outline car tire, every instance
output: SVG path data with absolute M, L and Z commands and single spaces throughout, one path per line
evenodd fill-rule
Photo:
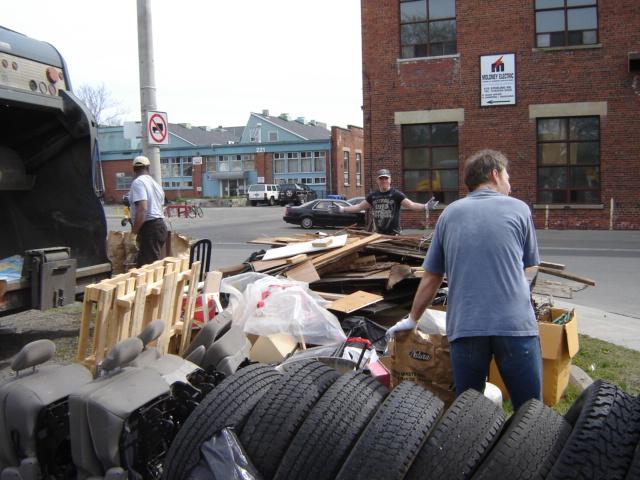
M 309 413 L 322 395 L 340 376 L 336 370 L 322 363 L 315 361 L 295 362 L 261 399 L 254 409 L 241 432 L 240 440 L 249 457 L 265 479 L 272 478 L 291 441 Z
M 170 446 L 166 457 L 163 480 L 183 480 L 198 463 L 200 456 L 200 448 L 202 444 L 211 438 L 213 434 L 225 427 L 233 427 L 240 430 L 258 401 L 282 375 L 271 366 L 260 364 L 256 364 L 244 368 L 226 379 L 214 388 L 191 413 L 178 432 Z
M 127 223 L 128 223 L 128 219 L 125 218 L 121 220 L 121 225 L 122 227 L 126 227 Z
M 254 200 L 253 199 L 250 203 L 252 204 L 250 205 L 254 207 L 257 206 L 258 202 Z
M 269 206 L 274 206 L 275 204 L 275 199 L 272 197 L 270 197 L 268 202 Z
M 325 393 L 311 411 L 292 440 L 274 476 L 275 480 L 286 480 L 298 478 L 307 478 L 317 480 L 329 480 L 334 479 L 351 449 L 386 395 L 388 390 L 374 378 L 359 372 L 349 372 L 342 375 Z
M 300 224 L 302 228 L 306 229 L 310 229 L 313 228 L 313 219 L 310 217 L 303 217 Z
M 430 392 L 422 387 L 410 381 L 403 382 L 390 393 L 377 411 L 361 435 L 338 474 L 337 480 L 365 480 L 375 478 L 381 478 L 387 480 L 402 480 L 431 430 L 441 414 L 444 406 L 443 402 Z
M 514 479 L 527 478 L 537 478 L 544 479 L 555 462 L 571 431 L 571 427 L 565 419 L 540 401 L 536 399 L 532 399 L 524 403 L 507 422 L 500 438 L 473 476 L 474 480 L 504 478 Z M 578 478 L 572 476 L 563 478 Z
M 623 478 L 631 464 L 640 435 L 640 402 L 623 391 L 617 386 L 602 380 L 597 380 L 582 393 L 565 414 L 565 418 L 573 427 L 572 431 L 548 477 L 550 479 L 575 478 Z
M 420 480 L 428 478 L 438 478 L 460 480 L 469 478 L 498 439 L 505 420 L 503 410 L 479 392 L 469 389 L 458 397 L 437 424 L 417 455 L 406 477 L 409 480 Z

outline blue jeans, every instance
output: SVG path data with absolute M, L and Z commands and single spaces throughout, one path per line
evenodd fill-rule
M 450 350 L 457 396 L 471 388 L 483 393 L 492 355 L 494 356 L 501 376 L 509 393 L 515 412 L 523 403 L 532 398 L 542 400 L 542 362 L 539 336 L 483 336 L 481 337 L 466 337 L 457 339 L 450 344 Z

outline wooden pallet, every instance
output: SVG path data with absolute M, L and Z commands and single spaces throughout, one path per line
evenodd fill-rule
M 156 346 L 164 353 L 168 353 L 171 345 L 177 345 L 171 353 L 178 353 L 187 348 L 190 335 L 185 335 L 183 339 L 176 339 L 181 335 L 184 318 L 190 329 L 192 320 L 197 292 L 200 262 L 194 262 L 190 269 L 187 257 L 169 257 L 85 287 L 82 315 L 77 354 L 77 361 L 94 370 L 111 348 L 121 340 L 138 335 L 148 323 L 159 318 L 165 321 L 165 329 Z M 185 306 L 183 310 L 183 296 L 186 296 Z

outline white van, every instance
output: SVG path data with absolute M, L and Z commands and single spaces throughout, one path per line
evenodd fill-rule
M 280 195 L 280 189 L 279 185 L 273 184 L 254 184 L 249 186 L 247 196 L 249 201 L 252 206 L 255 206 L 259 203 L 264 203 L 272 206 L 279 202 Z

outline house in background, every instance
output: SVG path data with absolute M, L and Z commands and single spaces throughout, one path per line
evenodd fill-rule
M 352 126 L 345 129 L 336 126 L 328 130 L 326 124 L 298 117 L 294 121 L 286 113 L 274 118 L 265 109 L 260 113 L 251 113 L 247 125 L 240 127 L 222 127 L 214 128 L 184 124 L 169 124 L 169 144 L 160 146 L 162 184 L 168 199 L 209 197 L 213 198 L 243 196 L 249 185 L 256 183 L 306 183 L 321 197 L 331 194 L 341 194 L 348 197 L 364 195 L 364 187 L 360 180 L 364 174 L 363 137 L 361 128 Z M 130 132 L 124 127 L 100 127 L 99 132 L 99 147 L 105 187 L 105 202 L 119 202 L 128 189 L 132 179 L 131 160 L 142 152 L 138 123 L 136 132 Z M 345 167 L 349 178 L 353 178 L 352 184 L 346 180 Z
M 433 195 L 445 206 L 467 194 L 463 179 L 463 161 L 479 149 L 490 148 L 504 152 L 510 161 L 512 194 L 530 205 L 537 226 L 553 228 L 640 229 L 640 10 L 638 0 L 579 0 L 481 1 L 431 0 L 362 0 L 364 142 L 369 170 L 390 168 L 394 184 L 415 201 L 425 201 Z M 408 211 L 402 218 L 405 227 L 418 227 L 426 223 L 423 215 Z M 366 179 L 367 188 L 374 185 L 373 179 Z

